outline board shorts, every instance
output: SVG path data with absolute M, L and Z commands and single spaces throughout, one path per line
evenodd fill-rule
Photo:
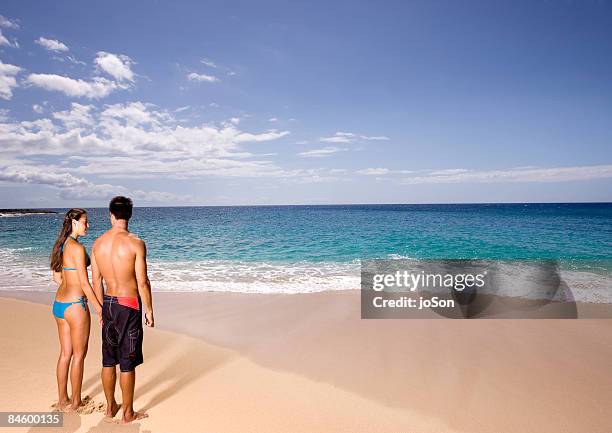
M 140 297 L 119 297 L 104 295 L 102 310 L 103 327 L 102 332 L 102 355 L 104 367 L 113 367 L 119 363 L 121 373 L 133 371 L 135 367 L 143 363 L 142 343 L 143 339 L 142 312 L 142 305 Z

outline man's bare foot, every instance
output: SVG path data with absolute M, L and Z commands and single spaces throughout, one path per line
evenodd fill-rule
M 124 413 L 122 418 L 120 422 L 118 423 L 124 424 L 132 422 L 141 419 L 145 418 L 149 416 L 146 412 L 138 412 L 134 411 L 130 413 Z
M 110 407 L 107 405 L 105 416 L 109 418 L 113 418 L 117 413 L 119 410 L 121 406 L 115 401 L 113 401 L 113 403 Z

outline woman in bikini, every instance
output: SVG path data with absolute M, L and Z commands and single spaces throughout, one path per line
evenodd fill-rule
M 64 217 L 63 224 L 51 254 L 51 268 L 53 272 L 53 278 L 59 285 L 53 306 L 53 312 L 57 324 L 61 349 L 56 370 L 58 386 L 58 398 L 57 408 L 61 410 L 76 410 L 84 404 L 81 398 L 81 391 L 83 376 L 84 360 L 87 352 L 90 329 L 90 314 L 87 301 L 92 305 L 101 319 L 101 302 L 97 299 L 89 282 L 87 271 L 90 261 L 84 246 L 78 242 L 78 237 L 86 235 L 89 227 L 87 213 L 84 209 L 75 208 L 69 210 Z M 71 381 L 72 397 L 68 397 L 67 385 L 69 372 Z

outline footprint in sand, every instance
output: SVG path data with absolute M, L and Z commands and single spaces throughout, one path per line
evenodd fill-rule
M 88 396 L 87 395 L 86 399 L 83 399 L 82 404 L 76 411 L 78 414 L 85 415 L 93 413 L 96 409 L 98 405 L 98 404 Z
M 70 407 L 70 403 L 62 404 L 60 405 L 57 401 L 50 406 L 53 410 L 53 412 L 75 412 L 79 414 L 85 415 L 93 413 L 95 411 L 101 411 L 105 405 L 102 403 L 97 403 L 89 396 L 85 396 L 82 400 L 81 404 L 75 411 Z
M 52 410 L 52 412 L 62 412 L 71 404 L 70 400 L 69 402 L 60 404 L 59 401 L 58 402 L 54 402 L 50 407 Z

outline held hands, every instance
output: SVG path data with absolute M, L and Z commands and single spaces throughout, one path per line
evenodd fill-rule
M 99 323 L 102 328 L 103 326 L 102 309 L 103 308 L 99 305 L 101 304 L 96 304 L 95 309 L 99 319 Z
M 151 311 L 149 312 L 145 312 L 145 325 L 149 327 L 154 327 L 154 321 L 153 312 Z

